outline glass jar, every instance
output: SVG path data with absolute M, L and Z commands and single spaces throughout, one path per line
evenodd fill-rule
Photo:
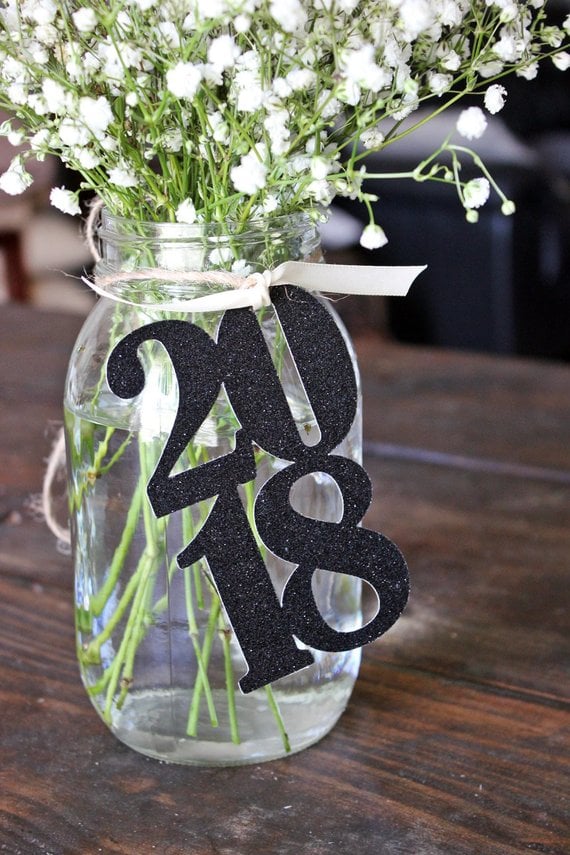
M 196 536 L 213 507 L 215 496 L 157 519 L 145 490 L 174 424 L 179 403 L 176 376 L 163 345 L 149 340 L 138 351 L 146 375 L 143 391 L 132 399 L 119 398 L 109 387 L 105 368 L 109 355 L 121 338 L 147 324 L 171 318 L 189 320 L 214 338 L 222 316 L 219 312 L 183 314 L 161 309 L 161 303 L 199 296 L 224 287 L 193 283 L 192 272 L 216 269 L 244 272 L 261 271 L 286 260 L 321 260 L 318 228 L 304 215 L 247 224 L 247 229 L 131 222 L 103 213 L 99 234 L 101 257 L 95 275 L 107 278 L 113 299 L 100 299 L 81 330 L 69 366 L 65 397 L 65 425 L 69 481 L 68 488 L 75 573 L 77 648 L 82 678 L 92 703 L 113 734 L 133 749 L 164 761 L 190 764 L 225 765 L 260 762 L 301 750 L 323 737 L 334 725 L 348 702 L 360 664 L 360 649 L 333 653 L 313 650 L 314 664 L 245 695 L 236 684 L 248 669 L 205 561 L 180 569 L 176 557 Z M 308 446 L 318 441 L 318 425 L 272 305 L 255 313 L 301 437 Z M 173 475 L 230 453 L 240 426 L 222 387 L 215 404 L 177 463 Z M 348 632 L 362 625 L 360 578 L 317 569 L 312 580 L 313 596 L 324 619 L 334 628 Z M 343 513 L 342 497 L 334 480 L 320 471 L 297 480 L 288 498 L 293 509 L 311 519 L 338 522 Z M 240 497 L 255 534 L 252 511 L 257 491 L 287 462 L 255 448 L 256 479 L 240 487 Z M 295 565 L 277 557 L 257 542 L 278 598 Z M 361 463 L 361 394 L 351 430 L 335 452 Z M 161 271 L 185 272 L 182 282 L 169 280 Z M 345 331 L 341 331 L 349 351 L 355 357 Z M 143 280 L 135 278 L 142 270 L 151 271 Z

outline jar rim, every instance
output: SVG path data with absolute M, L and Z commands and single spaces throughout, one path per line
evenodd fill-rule
M 124 240 L 132 241 L 138 238 L 142 240 L 155 239 L 174 241 L 190 241 L 196 239 L 218 239 L 226 237 L 241 238 L 253 233 L 298 231 L 312 229 L 318 230 L 319 222 L 324 222 L 327 218 L 325 211 L 320 212 L 317 219 L 307 212 L 300 211 L 283 214 L 252 217 L 243 223 L 239 221 L 230 219 L 223 223 L 219 221 L 189 224 L 174 222 L 161 222 L 133 219 L 112 214 L 104 207 L 101 212 L 100 224 L 97 229 L 97 235 L 100 240 L 110 240 L 114 242 Z
M 101 246 L 95 275 L 106 282 L 106 287 L 115 293 L 125 290 L 126 302 L 147 303 L 145 293 L 156 289 L 156 283 L 160 281 L 162 290 L 177 299 L 184 292 L 200 296 L 225 287 L 192 279 L 192 273 L 220 270 L 230 271 L 240 275 L 263 271 L 287 260 L 320 260 L 320 233 L 315 219 L 305 212 L 250 220 L 245 224 L 237 223 L 189 224 L 146 222 L 117 217 L 102 209 L 101 224 L 96 233 Z M 159 276 L 166 271 L 175 275 Z M 185 275 L 183 281 L 178 280 L 181 273 Z

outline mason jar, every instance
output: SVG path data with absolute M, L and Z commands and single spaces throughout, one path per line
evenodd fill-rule
M 242 274 L 269 269 L 286 260 L 322 261 L 318 228 L 305 214 L 224 226 L 144 223 L 117 218 L 103 211 L 98 234 L 101 256 L 94 275 L 105 283 L 109 296 L 99 300 L 82 328 L 72 354 L 65 390 L 65 426 L 69 483 L 68 488 L 75 576 L 77 649 L 83 683 L 96 710 L 115 736 L 136 751 L 167 762 L 213 765 L 256 763 L 296 752 L 316 742 L 331 729 L 347 705 L 359 667 L 360 649 L 337 652 L 310 649 L 312 664 L 245 694 L 238 685 L 248 667 L 206 557 L 181 568 L 179 557 L 209 521 L 216 495 L 157 516 L 149 499 L 148 485 L 165 453 L 167 441 L 180 417 L 180 382 L 163 342 L 149 339 L 138 348 L 137 357 L 144 371 L 144 387 L 133 397 L 120 397 L 110 386 L 107 369 L 110 355 L 124 338 L 149 324 L 170 320 L 189 322 L 215 342 L 224 313 L 217 311 L 187 313 L 180 308 L 184 301 L 223 289 L 222 285 L 199 281 L 198 272 L 221 270 Z M 319 442 L 319 426 L 287 337 L 272 304 L 253 313 L 300 435 L 307 446 Z M 222 382 L 214 402 L 172 467 L 172 476 L 219 460 L 234 451 L 240 423 Z M 278 601 L 295 565 L 266 547 L 256 530 L 254 507 L 259 492 L 288 462 L 254 444 L 255 476 L 239 486 L 240 503 Z M 312 576 L 312 594 L 320 614 L 331 628 L 348 633 L 362 625 L 360 578 L 319 567 Z M 337 523 L 343 514 L 342 496 L 333 478 L 318 470 L 299 479 L 289 492 L 290 507 L 308 519 Z M 358 399 L 352 426 L 334 453 L 361 463 L 361 405 L 357 378 Z M 329 302 L 321 302 L 352 360 L 355 377 L 359 378 L 351 343 Z M 252 399 L 262 406 L 263 390 L 251 390 Z M 235 580 L 240 583 L 240 565 L 235 557 Z M 205 373 L 207 355 L 196 359 Z M 299 652 L 308 649 L 299 639 L 294 640 Z

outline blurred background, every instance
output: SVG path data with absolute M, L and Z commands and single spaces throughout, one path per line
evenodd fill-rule
M 530 82 L 514 78 L 507 81 L 508 97 L 504 111 L 490 118 L 487 132 L 474 145 L 506 196 L 516 203 L 516 213 L 508 218 L 500 213 L 501 200 L 492 194 L 476 225 L 467 223 L 453 187 L 402 180 L 369 182 L 369 190 L 377 194 L 376 218 L 388 234 L 389 244 L 377 251 L 363 250 L 358 243 L 366 214 L 357 203 L 340 200 L 322 234 L 328 261 L 386 265 L 429 265 L 405 299 L 345 298 L 335 304 L 353 334 L 371 331 L 399 341 L 496 353 L 529 355 L 570 361 L 570 77 L 544 62 L 537 78 Z M 95 298 L 80 278 L 92 262 L 82 237 L 80 220 L 57 213 L 47 202 L 51 186 L 73 186 L 75 179 L 54 160 L 35 165 L 36 182 L 21 198 L 0 193 L 0 301 L 24 300 L 42 309 L 86 314 Z M 368 172 L 411 170 L 453 130 L 458 113 L 449 112 L 424 130 L 367 162 Z M 0 142 L 0 172 L 6 169 L 16 150 L 3 138 Z M 570 0 L 551 0 L 549 6 L 561 22 L 570 10 Z M 479 174 L 465 165 L 462 175 L 466 180 Z
M 506 218 L 501 212 L 501 200 L 492 193 L 476 224 L 467 223 L 453 187 L 402 180 L 370 182 L 370 191 L 380 196 L 374 210 L 390 241 L 382 249 L 370 252 L 352 245 L 363 224 L 354 221 L 365 215 L 355 203 L 345 202 L 324 233 L 334 256 L 358 258 L 361 263 L 428 265 L 405 299 L 390 299 L 381 305 L 367 298 L 353 298 L 337 305 L 352 329 L 375 325 L 397 340 L 495 353 L 529 355 L 570 361 L 570 77 L 546 62 L 533 82 L 511 77 L 506 83 L 508 94 L 505 108 L 490 120 L 484 136 L 473 144 L 502 190 L 516 205 L 516 214 Z M 368 172 L 408 171 L 438 146 L 448 132 L 453 131 L 458 112 L 450 112 L 368 163 Z M 560 22 L 570 11 L 569 0 L 548 3 Z M 464 165 L 461 178 L 468 179 L 479 174 Z

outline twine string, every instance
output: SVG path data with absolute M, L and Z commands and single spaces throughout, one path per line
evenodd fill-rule
M 158 267 L 96 276 L 93 280 L 83 277 L 83 281 L 100 296 L 128 305 L 139 306 L 150 305 L 162 311 L 207 312 L 249 307 L 256 310 L 271 303 L 269 289 L 275 284 L 272 271 L 254 272 L 245 276 L 229 271 L 216 270 L 208 271 L 176 271 Z M 142 281 L 157 281 L 185 285 L 209 285 L 222 286 L 225 290 L 208 294 L 201 297 L 175 299 L 148 304 L 118 293 L 115 286 L 127 280 L 131 282 Z
M 87 245 L 91 253 L 93 260 L 97 263 L 102 259 L 96 242 L 97 224 L 104 206 L 104 201 L 99 197 L 95 197 L 90 206 L 89 213 L 85 226 L 85 237 Z
M 70 527 L 63 527 L 56 518 L 53 499 L 53 486 L 58 474 L 65 466 L 65 439 L 63 425 L 59 429 L 48 459 L 43 481 L 41 499 L 41 513 L 48 527 L 58 540 L 65 544 L 70 545 L 71 541 Z

